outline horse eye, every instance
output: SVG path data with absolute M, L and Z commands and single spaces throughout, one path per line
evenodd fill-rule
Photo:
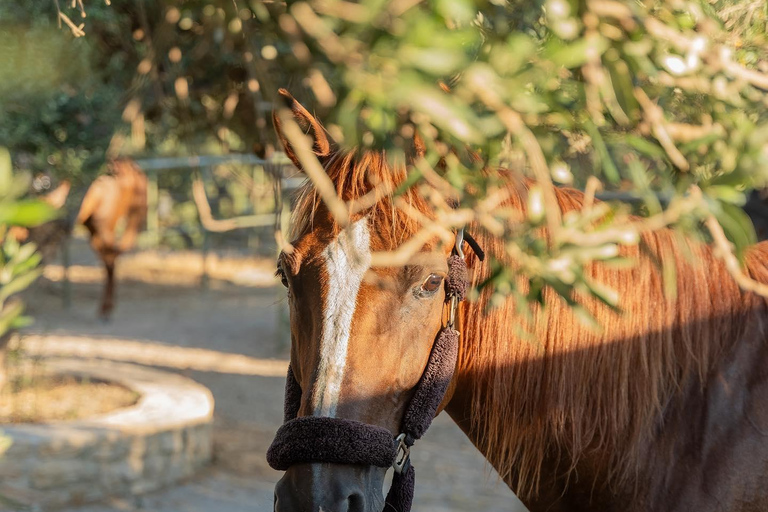
M 420 294 L 424 296 L 434 294 L 440 287 L 444 278 L 440 275 L 436 274 L 430 274 L 425 280 L 422 284 L 419 290 Z
M 289 287 L 289 284 L 284 270 L 280 267 L 279 266 L 275 274 L 275 275 L 279 277 L 283 286 L 287 288 Z

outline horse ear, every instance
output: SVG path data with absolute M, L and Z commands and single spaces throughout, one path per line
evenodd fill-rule
M 294 119 L 302 130 L 312 138 L 313 144 L 313 151 L 318 158 L 323 158 L 329 156 L 332 150 L 333 141 L 317 119 L 303 106 L 285 89 L 282 88 L 277 91 L 285 107 L 291 110 Z M 284 148 L 286 154 L 299 169 L 302 168 L 301 164 L 288 137 L 284 134 L 280 117 L 279 110 L 273 111 L 273 122 L 278 136 Z

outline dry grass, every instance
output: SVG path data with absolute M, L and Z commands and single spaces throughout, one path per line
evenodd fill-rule
M 84 380 L 69 376 L 36 375 L 32 372 L 25 371 L 10 378 L 6 385 L 0 392 L 0 423 L 42 423 L 80 419 L 98 415 L 135 404 L 139 397 L 137 393 L 116 384 Z

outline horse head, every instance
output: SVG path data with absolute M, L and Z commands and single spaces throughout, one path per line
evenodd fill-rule
M 380 427 L 396 435 L 400 430 L 407 407 L 427 365 L 433 346 L 447 315 L 445 281 L 449 271 L 448 258 L 452 249 L 430 240 L 404 266 L 371 266 L 374 253 L 395 249 L 412 235 L 416 225 L 393 214 L 392 198 L 384 197 L 371 207 L 352 214 L 341 224 L 320 198 L 318 191 L 309 185 L 300 193 L 292 219 L 291 250 L 280 254 L 277 271 L 287 292 L 290 310 L 291 368 L 301 391 L 297 417 L 341 418 Z M 319 511 L 379 512 L 384 508 L 382 489 L 387 467 L 326 463 L 292 464 L 275 488 L 275 511 Z M 311 148 L 341 200 L 350 201 L 371 193 L 374 187 L 390 180 L 391 190 L 405 179 L 408 166 L 388 163 L 382 152 L 345 152 L 340 150 L 319 122 L 287 92 L 280 91 L 293 120 L 311 139 Z M 291 120 L 275 115 L 275 125 L 288 157 L 302 170 L 299 151 L 284 133 L 284 125 Z M 428 217 L 430 208 L 422 198 L 409 191 L 402 199 Z

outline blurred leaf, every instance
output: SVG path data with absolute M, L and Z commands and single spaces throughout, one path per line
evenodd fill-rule
M 23 315 L 19 315 L 13 319 L 10 325 L 11 330 L 17 330 L 31 325 L 35 322 L 31 316 Z
M 13 178 L 12 165 L 10 153 L 7 148 L 0 146 L 0 197 L 8 195 L 10 191 Z
M 11 296 L 22 291 L 30 286 L 42 273 L 42 269 L 37 269 L 39 270 L 30 271 L 15 278 L 9 282 L 3 284 L 2 288 L 0 290 L 0 304 L 6 300 Z
M 16 300 L 4 305 L 0 311 L 0 337 L 6 334 L 12 329 L 24 310 L 24 306 L 23 302 Z
M 586 279 L 585 283 L 590 293 L 604 304 L 614 311 L 621 312 L 621 310 L 618 305 L 619 301 L 619 297 L 617 292 L 601 283 Z
M 413 110 L 427 114 L 435 125 L 439 126 L 460 140 L 473 144 L 480 144 L 483 139 L 482 135 L 475 127 L 477 119 L 467 105 L 461 105 L 451 99 L 438 89 L 419 88 L 414 90 L 407 91 L 403 90 L 403 97 Z
M 756 242 L 757 238 L 754 227 L 750 218 L 742 209 L 729 203 L 723 202 L 719 202 L 719 208 L 714 212 L 717 219 L 721 225 L 728 239 L 734 244 L 737 257 L 742 258 L 745 249 Z
M 749 182 L 750 176 L 747 175 L 745 171 L 737 170 L 732 172 L 720 174 L 709 180 L 710 185 L 706 189 L 710 189 L 714 186 L 730 188 L 739 186 Z
M 33 227 L 54 219 L 59 215 L 58 211 L 50 205 L 42 201 L 36 200 L 24 200 L 13 203 L 0 204 L 0 224 L 7 224 L 16 226 Z
M 519 33 L 512 33 L 504 43 L 495 45 L 490 49 L 488 60 L 498 74 L 502 76 L 510 76 L 516 73 L 529 61 L 536 51 L 536 45 L 527 35 Z
M 447 75 L 457 70 L 464 61 L 463 56 L 452 49 L 434 48 L 404 48 L 401 53 L 404 61 L 415 67 L 433 75 L 440 76 Z
M 620 177 L 619 172 L 615 165 L 606 145 L 597 127 L 591 122 L 591 121 L 585 122 L 585 127 L 590 136 L 599 157 L 599 162 L 601 163 L 603 172 L 608 180 L 615 183 L 619 181 Z
M 714 185 L 706 187 L 706 191 L 707 195 L 718 200 L 738 206 L 743 206 L 746 202 L 747 199 L 745 194 L 741 191 L 732 187 L 721 185 Z
M 645 155 L 652 158 L 664 158 L 666 155 L 663 149 L 655 143 L 647 139 L 630 134 L 625 134 L 623 137 L 625 142 L 633 148 Z
M 6 266 L 12 268 L 13 270 L 12 274 L 15 275 L 24 271 L 23 265 L 30 261 L 35 261 L 37 248 L 34 243 L 27 243 L 20 246 L 11 255 L 10 259 L 7 261 Z
M 435 3 L 435 9 L 447 20 L 466 23 L 472 20 L 476 16 L 475 2 L 467 0 L 437 0 Z
M 569 69 L 581 66 L 585 64 L 591 56 L 597 58 L 605 52 L 609 46 L 608 41 L 601 36 L 593 38 L 584 38 L 574 41 L 566 43 L 561 43 L 551 42 L 546 55 L 555 65 L 562 66 Z

